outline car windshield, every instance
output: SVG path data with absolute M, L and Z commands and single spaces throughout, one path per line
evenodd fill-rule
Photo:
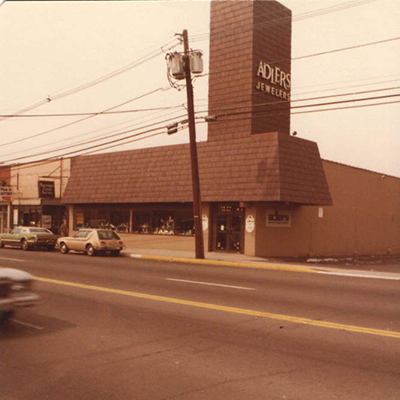
M 98 232 L 98 236 L 100 240 L 120 240 L 120 237 L 113 231 L 103 230 L 99 230 Z

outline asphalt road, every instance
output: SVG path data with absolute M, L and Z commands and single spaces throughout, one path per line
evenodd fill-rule
M 0 253 L 0 265 L 29 271 L 37 277 L 36 287 L 43 301 L 34 308 L 21 310 L 0 333 L 0 398 L 9 400 L 32 399 L 120 399 L 124 400 L 199 399 L 286 399 L 301 400 L 305 399 L 396 400 L 400 398 L 400 295 L 398 280 L 355 277 L 309 273 L 192 265 L 135 259 L 128 257 L 89 257 L 84 255 L 2 249 Z

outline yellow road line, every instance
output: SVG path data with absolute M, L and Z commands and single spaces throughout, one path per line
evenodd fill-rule
M 179 299 L 128 291 L 124 290 L 114 289 L 84 284 L 38 277 L 36 277 L 36 280 L 44 282 L 67 286 L 90 290 L 110 293 L 139 298 L 176 304 L 184 305 L 206 309 L 216 310 L 244 315 L 254 316 L 271 319 L 285 321 L 307 325 L 332 329 L 382 336 L 400 339 L 400 332 L 382 330 L 356 326 L 320 321 L 304 318 L 296 317 L 285 315 L 245 309 L 193 301 Z
M 271 264 L 266 264 L 246 263 L 242 262 L 220 261 L 216 260 L 196 259 L 173 257 L 164 256 L 146 255 L 133 255 L 132 257 L 137 258 L 153 260 L 167 261 L 174 262 L 182 262 L 196 264 L 213 265 L 217 265 L 249 268 L 262 269 L 275 270 L 296 272 L 317 273 L 319 272 L 311 268 Z

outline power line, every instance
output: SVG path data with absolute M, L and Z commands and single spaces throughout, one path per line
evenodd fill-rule
M 93 151 L 99 151 L 128 144 L 135 141 L 142 140 L 158 135 L 165 134 L 165 128 L 161 127 L 157 127 L 128 137 L 118 139 L 105 143 L 95 145 L 87 148 L 69 152 L 60 155 L 31 162 L 28 164 L 44 163 L 42 164 L 53 162 L 61 158 L 85 151 L 90 151 L 84 155 L 86 155 Z M 292 115 L 305 114 L 317 112 L 323 112 L 341 110 L 351 109 L 367 107 L 387 105 L 400 103 L 400 101 L 391 101 L 393 102 L 378 103 L 362 105 L 356 105 L 345 107 L 316 110 L 293 112 L 289 113 Z M 265 118 L 265 116 L 254 116 L 250 117 L 243 117 L 231 119 L 217 120 L 214 123 L 222 124 L 230 121 L 236 121 Z M 163 131 L 138 139 L 136 139 L 123 143 L 119 142 L 126 140 L 159 130 L 159 129 L 163 129 Z M 231 113 L 224 116 L 233 116 L 238 114 Z M 281 115 L 286 113 L 274 113 L 275 116 Z M 103 146 L 110 146 L 102 149 L 98 148 Z M 15 161 L 13 160 L 8 160 L 5 162 L 11 161 Z M 0 168 L 7 167 L 3 165 Z M 204 119 L 204 117 L 196 117 L 200 118 Z M 23 158 L 29 158 L 28 156 Z
M 352 96 L 371 93 L 394 90 L 400 89 L 400 85 L 396 87 L 386 88 L 370 90 L 366 91 L 330 95 L 315 97 L 299 99 L 294 100 L 290 100 L 290 104 L 298 102 L 309 101 L 320 100 L 328 98 L 341 97 Z M 212 108 L 212 112 L 230 110 L 235 109 L 235 110 L 243 108 L 250 108 L 250 107 L 254 108 L 266 106 L 274 106 L 280 104 L 289 104 L 289 101 L 285 100 L 286 101 L 281 101 L 271 102 L 256 104 L 240 106 L 233 106 L 226 108 Z M 351 101 L 358 101 L 369 100 L 361 98 L 362 99 L 348 100 Z M 309 105 L 310 108 L 314 105 Z M 241 101 L 237 103 L 243 103 Z M 290 108 L 296 108 L 295 106 Z M 211 110 L 207 111 L 210 112 Z
M 156 51 L 152 51 L 147 55 L 127 65 L 101 77 L 80 86 L 52 96 L 50 96 L 46 99 L 32 105 L 9 115 L 0 115 L 0 121 L 4 118 L 12 118 L 52 101 L 68 96 L 89 88 L 112 78 L 130 70 L 157 56 L 160 52 L 153 54 Z M 398 40 L 400 38 L 394 38 L 378 42 L 341 49 L 304 56 L 293 58 L 291 60 L 296 60 L 309 57 L 313 57 L 319 55 L 361 47 L 373 44 L 381 43 L 394 40 Z M 336 12 L 340 8 L 348 8 L 356 6 L 376 0 L 363 0 L 361 1 L 353 1 L 351 5 L 346 3 L 342 5 L 332 6 L 325 9 L 317 10 L 314 14 L 324 10 L 335 9 L 328 12 Z M 273 23 L 282 19 L 278 19 L 276 20 L 268 21 L 264 23 L 254 24 L 247 29 Z M 175 39 L 169 42 L 162 47 L 161 48 L 162 52 L 170 50 L 178 45 L 178 43 L 167 49 L 163 49 L 172 43 Z M 307 12 L 302 19 L 317 16 L 316 14 L 310 16 L 306 16 Z M 301 14 L 297 17 L 293 18 L 294 21 L 302 16 L 304 14 Z M 274 63 L 281 61 L 286 61 L 284 60 L 277 61 L 274 61 Z
M 276 60 L 271 60 L 265 61 L 269 64 L 277 64 L 282 62 L 291 61 L 295 61 L 308 58 L 325 55 L 338 52 L 351 50 L 364 47 L 381 44 L 387 42 L 396 41 L 400 39 L 400 37 L 395 37 L 393 38 L 386 39 L 379 41 L 366 43 L 358 45 L 322 52 L 305 55 L 293 58 L 289 58 Z M 243 67 L 224 69 L 220 69 L 211 73 L 206 73 L 199 75 L 200 77 L 209 76 L 215 76 L 220 74 L 224 74 L 228 72 L 233 72 L 242 71 L 255 68 L 260 64 L 258 63 Z
M 391 102 L 377 103 L 361 105 L 357 105 L 346 107 L 333 108 L 320 110 L 314 110 L 297 112 L 291 113 L 291 115 L 304 114 L 315 112 L 332 111 L 342 110 L 349 109 L 353 109 L 369 107 L 396 104 L 400 103 L 400 101 L 393 101 Z
M 134 98 L 104 110 L 100 112 L 90 113 L 84 113 L 70 114 L 67 116 L 75 116 L 86 115 L 86 117 L 48 130 L 20 139 L 10 142 L 1 144 L 1 146 L 5 146 L 17 143 L 44 135 L 75 124 L 79 123 L 96 116 L 105 114 L 112 110 L 123 106 L 139 99 L 143 98 L 156 92 L 162 90 L 168 90 L 171 88 L 159 88 L 151 91 L 147 93 Z M 39 115 L 34 116 L 30 115 L 16 115 L 14 116 L 20 118 L 35 117 L 39 117 Z M 48 116 L 46 117 L 53 116 L 52 114 L 47 115 L 41 115 L 41 117 Z
M 399 104 L 400 101 L 394 101 L 390 102 L 382 102 L 369 104 L 359 105 L 355 105 L 344 107 L 329 108 L 317 110 L 302 111 L 296 112 L 290 112 L 290 115 L 308 114 L 311 113 L 332 111 L 353 109 L 369 107 L 378 106 L 390 105 L 395 104 Z M 287 114 L 288 110 L 279 109 L 268 111 L 263 113 L 265 114 L 261 116 L 256 116 L 237 118 L 218 120 L 218 117 L 212 124 L 221 123 L 229 121 L 236 121 L 254 119 L 258 119 L 265 118 L 265 116 L 278 116 Z M 234 113 L 229 113 L 221 115 L 221 117 L 227 117 L 248 114 L 250 114 L 250 110 L 246 112 Z M 310 106 L 300 106 L 303 107 L 313 107 L 312 105 Z M 200 118 L 205 118 L 203 117 L 197 117 Z
M 92 139 L 93 140 L 73 144 L 65 147 L 50 150 L 26 156 L 6 160 L 5 162 L 10 162 L 56 152 L 96 142 L 128 133 L 151 126 L 162 124 L 183 117 L 179 116 L 180 117 L 175 117 L 142 127 L 113 134 L 105 137 Z M 342 100 L 337 102 L 329 102 L 296 106 L 292 106 L 291 109 L 307 108 L 341 104 L 365 101 L 379 100 L 391 98 L 400 96 L 400 94 L 392 94 L 394 95 L 378 96 L 346 100 Z M 297 100 L 295 102 L 320 100 L 325 98 L 351 96 L 386 90 L 392 90 L 399 89 L 400 87 L 396 87 L 392 88 L 387 88 L 379 90 L 375 90 L 334 95 L 317 97 Z M 290 104 L 286 101 L 281 102 L 266 103 L 244 106 L 235 106 L 227 108 L 217 109 L 213 109 L 213 114 L 216 111 L 224 111 L 250 108 L 271 107 L 281 104 Z M 272 110 L 267 111 L 263 110 L 251 110 L 231 112 L 232 113 L 217 114 L 216 117 L 224 117 L 251 113 L 249 112 L 257 113 L 262 112 L 273 113 L 275 116 L 278 111 L 288 110 L 286 109 L 276 108 Z M 197 114 L 204 113 L 204 110 L 196 113 Z M 384 105 L 388 103 L 380 103 Z
M 264 22 L 253 24 L 251 26 L 242 28 L 223 29 L 218 31 L 214 31 L 213 35 L 221 37 L 226 37 L 236 35 L 240 33 L 246 32 L 252 29 L 258 30 L 270 25 L 274 25 L 278 23 L 287 21 L 291 19 L 293 23 L 294 22 L 301 21 L 306 19 L 313 18 L 332 13 L 345 10 L 351 8 L 357 7 L 377 0 L 357 0 L 353 1 L 348 1 L 344 3 L 319 9 L 313 11 L 307 12 L 300 14 L 294 16 L 282 17 Z M 193 42 L 207 39 L 210 37 L 211 33 L 205 33 L 192 36 L 191 41 Z
M 109 111 L 119 107 L 120 107 L 140 98 L 144 98 L 147 94 L 130 100 L 100 112 L 86 112 L 74 113 L 52 114 L 42 114 L 15 116 L 18 118 L 33 118 L 56 117 L 63 117 L 80 116 L 84 115 L 88 117 L 53 129 L 8 143 L 2 144 L 2 146 L 13 144 L 39 136 L 52 131 L 66 127 L 96 116 L 103 115 L 121 114 L 154 111 L 175 109 L 182 106 L 182 105 L 141 109 L 137 109 L 116 111 Z M 295 102 L 315 100 L 334 97 L 339 97 L 350 96 L 383 91 L 400 89 L 398 85 L 397 87 L 374 89 L 359 92 L 335 94 L 310 98 L 291 100 L 291 103 Z M 281 101 L 283 102 L 266 103 L 260 104 L 262 105 L 275 105 L 281 103 L 288 103 L 288 101 Z M 151 94 L 161 89 L 157 89 L 148 93 Z M 246 108 L 251 106 L 242 106 L 238 108 Z M 252 106 L 254 107 L 261 106 L 258 104 Z M 168 90 L 169 88 L 161 90 Z
M 89 112 L 69 113 L 47 114 L 41 114 L 19 115 L 0 115 L 2 117 L 11 118 L 15 117 L 16 118 L 39 118 L 62 117 L 88 116 L 93 117 L 101 115 L 110 115 L 132 113 L 138 113 L 142 112 L 153 111 L 166 110 L 179 107 L 180 106 L 165 106 L 163 107 L 157 107 L 141 109 L 136 109 L 116 111 L 107 111 L 107 110 L 99 112 Z M 131 99 L 130 101 L 121 104 L 113 108 L 119 107 L 132 101 Z
M 291 107 L 291 110 L 295 109 L 315 107 L 320 107 L 339 104 L 352 103 L 363 101 L 367 101 L 387 99 L 396 97 L 400 97 L 400 94 L 394 94 L 392 95 L 380 96 L 358 99 L 343 100 L 335 102 L 331 102 L 321 103 L 309 105 L 310 104 Z M 217 114 L 216 117 L 222 117 L 238 115 L 251 113 L 252 111 L 249 110 L 245 111 L 241 111 L 229 113 L 221 114 Z M 270 112 L 286 110 L 282 108 L 281 109 L 267 110 L 268 116 Z M 279 103 L 266 103 L 265 105 L 269 106 L 273 106 Z M 257 110 L 252 113 L 267 112 L 264 110 Z M 378 103 L 381 104 L 389 104 L 387 103 Z
M 96 129 L 70 137 L 63 139 L 57 139 L 56 142 L 48 143 L 40 145 L 33 147 L 29 147 L 31 151 L 39 148 L 42 149 L 51 145 L 58 144 L 58 146 L 60 142 L 67 142 L 73 139 L 77 138 L 81 138 L 88 135 L 88 134 L 95 133 L 99 134 L 101 131 L 108 130 L 107 134 L 111 133 L 110 128 L 121 125 L 131 124 L 123 129 L 125 130 L 139 125 L 136 123 L 132 125 L 132 118 L 131 120 L 116 124 L 110 125 L 100 129 Z M 24 153 L 26 150 L 20 150 L 4 154 L 3 153 L 3 157 L 8 157 L 20 153 Z M 163 115 L 163 118 L 176 113 L 180 110 L 176 110 Z M 155 118 L 146 118 L 144 122 L 150 122 L 155 120 Z M 73 144 L 80 145 L 84 144 L 87 140 L 83 141 L 72 143 Z M 120 132 L 115 133 L 117 134 L 123 134 L 124 131 Z M 51 150 L 55 152 L 60 148 L 58 148 Z M 139 119 L 135 118 L 135 122 Z M 97 140 L 103 139 L 104 137 L 101 138 Z M 173 118 L 178 118 L 177 116 Z M 155 113 L 150 114 L 156 114 Z
M 391 38 L 373 42 L 357 45 L 339 49 L 322 52 L 304 56 L 295 57 L 290 60 L 294 61 L 297 60 L 302 59 L 319 56 L 323 55 L 330 54 L 337 52 L 346 51 L 374 45 L 396 41 L 400 39 L 400 37 L 393 37 L 395 38 Z
M 122 104 L 100 112 L 82 113 L 49 114 L 43 114 L 23 116 L 19 115 L 0 115 L 0 117 L 6 118 L 19 117 L 65 117 L 85 115 L 91 117 L 103 114 L 114 114 L 130 112 L 137 112 L 153 110 L 151 109 L 134 110 L 124 111 L 108 112 L 108 111 L 127 103 L 122 103 Z M 374 42 L 371 42 L 359 45 L 317 53 L 296 57 L 290 60 L 296 60 L 318 56 L 343 51 L 374 45 L 381 44 L 386 42 L 395 41 L 400 39 L 400 37 L 392 38 Z M 226 70 L 215 72 L 212 74 L 203 74 L 200 76 L 214 75 L 227 72 L 241 70 L 245 70 L 251 67 L 244 68 L 238 68 Z M 269 63 L 276 63 L 282 61 L 288 61 L 286 60 L 269 61 Z M 163 109 L 167 109 L 168 107 L 164 108 L 152 108 L 155 110 Z M 79 122 L 77 121 L 70 124 L 64 125 L 67 126 Z M 51 131 L 43 132 L 43 134 L 49 132 L 54 130 L 49 130 Z M 55 129 L 60 129 L 65 126 L 60 127 Z M 128 102 L 135 100 L 134 98 Z M 252 67 L 257 66 L 253 65 Z M 137 99 L 141 97 L 135 98 Z
M 161 47 L 161 52 L 159 49 L 151 51 L 151 52 L 135 61 L 127 65 L 109 73 L 101 77 L 74 88 L 49 97 L 23 109 L 22 109 L 11 114 L 14 116 L 20 115 L 28 111 L 30 111 L 40 106 L 48 103 L 79 92 L 104 82 L 128 71 L 139 66 L 161 54 L 162 54 L 166 51 L 172 50 L 175 47 L 179 45 L 179 42 L 165 50 L 164 47 L 168 46 L 177 39 L 173 39 L 166 44 Z M 4 120 L 5 117 L 1 117 L 0 121 Z
M 135 142 L 151 138 L 152 137 L 161 135 L 165 135 L 165 131 L 161 131 L 163 132 L 156 133 L 142 137 L 133 139 L 126 142 L 122 144 L 114 144 L 101 149 L 97 149 L 93 151 L 91 150 L 85 153 L 80 154 L 80 156 L 82 155 L 86 155 L 95 153 L 101 151 L 108 150 L 112 148 L 118 147 L 122 145 L 124 145 Z M 186 127 L 177 127 L 178 131 L 180 131 L 186 129 Z
M 337 90 L 353 88 L 368 86 L 373 86 L 388 83 L 398 82 L 400 80 L 400 76 L 398 79 L 389 80 L 385 81 L 369 83 L 366 83 L 358 85 L 349 85 L 340 87 L 336 87 L 327 89 L 323 89 L 312 91 L 295 93 L 295 94 L 292 93 L 292 99 L 295 96 L 309 94 L 315 93 L 324 92 L 331 90 Z M 332 85 L 336 83 L 326 83 L 328 84 L 320 85 L 315 85 L 317 86 L 321 86 Z M 370 79 L 374 79 L 372 78 L 365 78 L 367 79 L 356 80 L 352 82 L 356 82 L 365 80 Z M 385 89 L 375 89 L 378 91 L 383 90 L 387 90 Z M 294 101 L 293 99 L 290 101 Z
M 115 134 L 110 135 L 99 139 L 95 139 L 88 141 L 83 144 L 88 144 L 96 142 L 125 134 L 137 131 L 137 130 L 142 129 L 148 128 L 156 125 L 165 124 L 172 120 L 181 119 L 185 117 L 185 115 L 180 115 L 182 116 L 166 119 L 166 120 L 144 126 Z M 69 149 L 80 146 L 81 144 L 76 144 L 67 146 L 54 150 L 47 151 L 27 156 L 4 160 L 3 162 L 12 162 L 17 161 L 28 158 L 36 157 L 42 155 L 54 153 L 60 151 Z M 128 136 L 127 138 L 122 138 L 116 140 L 124 140 L 133 136 L 141 135 L 142 133 L 137 134 Z M 76 152 L 66 153 L 67 154 L 71 154 Z M 98 146 L 104 145 L 103 143 Z M 154 128 L 156 129 L 160 129 L 162 128 Z M 78 152 L 83 150 L 77 150 Z M 165 129 L 163 126 L 162 129 Z M 147 133 L 148 131 L 144 132 Z M 111 143 L 114 141 L 110 142 Z
M 333 108 L 318 110 L 314 110 L 295 112 L 290 112 L 291 115 L 340 110 L 374 106 L 381 105 L 398 104 L 400 101 L 392 101 L 394 102 L 377 103 L 362 105 L 354 105 L 347 107 Z M 109 145 L 117 142 L 121 145 L 120 141 L 125 141 L 133 137 L 137 137 L 155 130 L 163 129 L 165 133 L 165 127 L 157 127 L 152 129 L 122 138 L 116 139 L 109 142 L 95 145 L 88 148 L 91 149 Z M 354 102 L 354 100 L 345 100 L 347 101 L 325 103 L 316 105 L 306 105 L 294 107 L 295 108 L 306 108 L 318 106 L 336 105 L 350 102 Z M 56 152 L 53 149 L 52 151 L 44 152 L 24 157 L 9 160 L 5 160 L 5 162 L 10 162 Z M 245 114 L 249 114 L 249 111 L 245 111 L 241 112 L 220 114 L 216 117 L 231 117 Z M 287 109 L 285 113 L 276 113 L 280 111 L 285 111 L 282 109 L 275 109 L 277 110 L 272 110 L 266 113 L 266 115 L 272 115 L 276 116 L 284 114 L 288 111 Z M 399 97 L 400 93 L 396 95 L 378 97 L 374 97 L 367 99 L 358 99 L 362 101 L 394 97 Z M 56 157 L 62 157 L 81 152 L 88 149 L 79 149 L 79 150 L 68 152 Z M 231 119 L 231 120 L 254 119 L 265 118 L 265 115 L 257 117 L 258 116 Z M 108 138 L 118 136 L 125 133 L 129 133 L 138 129 L 132 130 L 107 137 Z M 66 150 L 70 148 L 77 147 L 77 145 L 69 146 L 56 150 L 59 151 Z M 167 122 L 172 120 L 176 120 L 178 118 L 171 118 L 162 122 Z M 84 143 L 89 144 L 99 140 L 94 140 Z M 228 121 L 229 120 L 217 121 L 218 122 Z M 206 117 L 196 117 L 204 119 Z M 147 127 L 151 126 L 157 124 L 152 124 Z M 255 112 L 263 112 L 262 110 Z M 183 114 L 181 118 L 185 117 Z

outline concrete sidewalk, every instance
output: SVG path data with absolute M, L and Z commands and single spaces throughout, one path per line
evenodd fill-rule
M 205 259 L 196 259 L 195 254 L 195 245 L 193 237 L 182 237 L 158 235 L 148 235 L 120 234 L 126 247 L 123 253 L 132 257 L 147 259 L 205 264 L 247 267 L 258 268 L 294 270 L 296 271 L 309 269 L 307 265 L 298 263 L 245 255 L 236 253 L 210 252 L 205 252 Z
M 371 257 L 370 262 L 357 262 L 357 259 L 350 259 L 346 258 L 342 260 L 325 259 L 315 262 L 307 262 L 307 260 L 293 260 L 270 258 L 257 257 L 234 253 L 212 252 L 205 252 L 205 260 L 195 259 L 195 243 L 193 237 L 182 237 L 159 235 L 125 234 L 119 234 L 127 247 L 122 254 L 135 258 L 203 264 L 214 265 L 220 265 L 250 268 L 281 270 L 301 272 L 324 272 L 336 270 L 345 270 L 349 273 L 357 271 L 382 272 L 396 275 L 400 274 L 400 257 L 391 258 L 379 257 Z

